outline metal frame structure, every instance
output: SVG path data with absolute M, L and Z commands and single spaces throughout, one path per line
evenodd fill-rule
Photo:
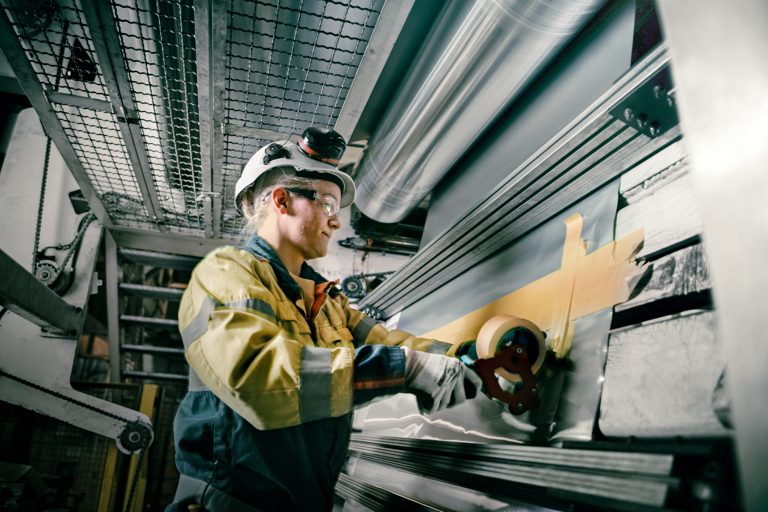
M 668 48 L 662 44 L 647 55 L 628 72 L 607 92 L 549 143 L 532 156 L 458 222 L 431 242 L 394 275 L 360 302 L 359 306 L 388 318 L 431 293 L 460 274 L 533 229 L 547 219 L 583 198 L 612 179 L 657 153 L 681 138 L 679 126 L 671 127 L 657 138 L 651 138 L 611 116 L 610 112 L 639 87 L 657 74 L 669 64 Z
M 138 246 L 197 255 L 237 239 L 242 223 L 232 204 L 233 190 L 242 164 L 265 142 L 294 135 L 310 124 L 354 128 L 413 4 L 412 0 L 337 0 L 330 2 L 307 0 L 298 6 L 259 1 L 244 4 L 206 0 L 162 0 L 146 4 L 135 0 L 73 0 L 57 4 L 45 27 L 14 2 L 2 4 L 0 47 L 99 220 L 113 232 L 117 246 Z M 71 68 L 82 64 L 75 55 L 75 42 L 91 60 L 93 69 L 72 74 Z M 348 97 L 357 107 L 342 111 Z
M 7 374 L 0 377 L 0 399 L 59 419 L 65 422 L 118 441 L 128 425 L 138 423 L 147 427 L 152 424 L 147 416 L 138 412 L 75 390 L 69 382 L 79 342 L 79 335 L 93 284 L 94 270 L 103 229 L 98 223 L 92 223 L 85 232 L 77 259 L 74 266 L 75 276 L 68 293 L 59 300 L 68 304 L 71 317 L 65 324 L 74 328 L 60 334 L 41 330 L 39 326 L 20 316 L 12 316 L 5 318 L 0 329 L 0 369 Z M 11 272 L 14 268 L 3 266 L 3 272 Z M 57 393 L 57 399 L 52 399 L 51 393 Z M 14 379 L 21 379 L 31 384 L 26 384 Z

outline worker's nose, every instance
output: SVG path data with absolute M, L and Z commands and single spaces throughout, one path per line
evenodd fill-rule
M 341 226 L 341 222 L 338 213 L 333 215 L 333 216 L 329 218 L 329 226 L 333 229 L 335 230 L 340 228 Z

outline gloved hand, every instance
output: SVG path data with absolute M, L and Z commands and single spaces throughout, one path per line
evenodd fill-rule
M 426 413 L 431 413 L 457 405 L 477 396 L 478 390 L 482 385 L 482 379 L 471 369 L 466 366 L 460 359 L 422 352 L 402 347 L 406 358 L 405 379 L 406 391 L 415 395 L 421 412 Z

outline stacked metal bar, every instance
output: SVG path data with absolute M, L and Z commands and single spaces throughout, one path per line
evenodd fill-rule
M 432 511 L 451 512 L 451 510 L 434 504 L 416 500 L 395 493 L 366 481 L 352 477 L 342 472 L 335 488 L 338 495 L 346 499 L 351 499 L 377 512 L 383 512 L 394 510 L 413 512 L 427 512 Z
M 519 168 L 452 227 L 431 242 L 385 283 L 361 301 L 360 308 L 379 312 L 388 317 L 421 299 L 533 229 L 540 224 L 616 177 L 682 138 L 679 126 L 675 126 L 659 136 L 652 138 L 612 116 L 611 111 L 638 88 L 666 68 L 669 60 L 665 47 L 660 45 L 621 78 L 615 86 Z
M 668 489 L 679 486 L 679 479 L 671 476 L 673 455 L 545 448 L 526 446 L 492 445 L 367 436 L 354 433 L 350 447 L 351 454 L 375 463 L 438 480 L 454 483 L 473 489 L 500 494 L 505 492 L 520 500 L 556 508 L 563 504 L 551 496 L 551 491 L 573 493 L 612 500 L 634 506 L 663 507 Z

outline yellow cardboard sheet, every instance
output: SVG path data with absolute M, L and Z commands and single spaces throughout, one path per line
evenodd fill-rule
M 585 241 L 580 238 L 582 222 L 581 215 L 576 214 L 565 221 L 567 229 L 562 268 L 538 280 L 423 336 L 451 343 L 466 341 L 475 339 L 485 321 L 494 316 L 504 314 L 520 317 L 532 321 L 543 331 L 552 330 L 550 346 L 561 358 L 568 355 L 573 334 L 572 322 L 579 318 L 626 301 L 631 293 L 629 279 L 642 273 L 645 268 L 637 265 L 634 259 L 644 238 L 644 233 L 642 228 L 587 255 Z

